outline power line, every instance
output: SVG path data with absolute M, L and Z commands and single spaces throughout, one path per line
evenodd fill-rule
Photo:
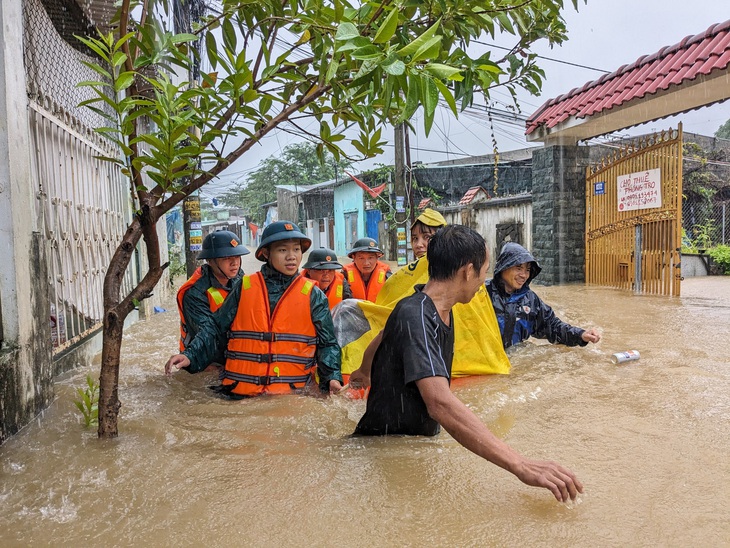
M 567 65 L 594 71 L 599 72 L 606 74 L 610 74 L 610 71 L 576 63 L 560 60 L 537 54 L 534 54 L 539 58 L 549 61 Z M 508 51 L 512 51 L 515 49 L 488 43 L 476 40 L 472 40 L 471 42 L 493 48 Z

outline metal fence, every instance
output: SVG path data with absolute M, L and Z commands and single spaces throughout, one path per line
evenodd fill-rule
M 684 200 L 683 205 L 683 225 L 682 242 L 683 252 L 705 250 L 720 245 L 730 245 L 730 200 L 722 201 L 711 200 L 695 201 Z
M 51 337 L 56 355 L 101 326 L 103 311 L 102 287 L 107 265 L 131 218 L 131 206 L 125 180 L 118 167 L 100 160 L 96 156 L 113 156 L 117 151 L 92 131 L 95 126 L 104 125 L 103 117 L 76 105 L 92 95 L 90 90 L 76 87 L 77 82 L 96 78 L 81 61 L 92 59 L 72 43 L 68 26 L 62 2 L 29 0 L 24 3 L 24 54 L 29 102 L 30 133 L 32 141 L 32 175 L 38 198 L 36 202 L 37 225 L 43 234 L 48 267 L 51 302 Z M 128 292 L 133 286 L 137 267 L 133 263 L 125 274 L 122 291 Z

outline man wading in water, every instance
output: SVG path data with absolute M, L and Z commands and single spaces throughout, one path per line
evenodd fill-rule
M 428 245 L 429 282 L 416 288 L 416 293 L 399 301 L 387 321 L 380 346 L 372 345 L 366 350 L 362 366 L 351 374 L 350 385 L 354 387 L 371 385 L 366 411 L 356 428 L 355 435 L 437 435 L 441 425 L 464 447 L 515 475 L 525 484 L 549 489 L 558 501 L 574 500 L 584 487 L 571 471 L 554 462 L 526 459 L 494 435 L 451 391 L 449 386 L 454 342 L 452 307 L 457 303 L 468 303 L 484 281 L 489 265 L 485 240 L 477 233 L 464 226 L 454 225 L 438 230 Z

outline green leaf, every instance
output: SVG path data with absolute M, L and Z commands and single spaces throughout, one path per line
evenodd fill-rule
M 339 24 L 335 37 L 335 41 L 346 41 L 351 40 L 360 36 L 360 34 L 357 28 L 354 24 L 347 22 Z
M 120 51 L 116 51 L 113 56 L 112 63 L 113 67 L 118 67 L 125 63 L 127 59 L 127 55 L 124 52 Z
M 398 76 L 404 74 L 406 69 L 406 66 L 404 62 L 397 58 L 394 58 L 391 62 L 382 65 L 383 70 L 387 73 L 394 76 Z
M 440 19 L 414 40 L 399 50 L 397 53 L 402 57 L 408 56 L 413 54 L 420 50 L 423 45 L 433 38 L 438 30 L 440 23 Z
M 391 12 L 378 30 L 373 40 L 373 43 L 378 44 L 389 42 L 397 30 L 399 10 L 397 8 L 390 11 Z
M 194 34 L 183 33 L 172 36 L 171 41 L 172 44 L 178 44 L 186 42 L 195 42 L 200 38 Z
M 439 91 L 436 85 L 433 81 L 433 79 L 427 76 L 421 76 L 421 98 L 424 109 L 427 115 L 433 115 L 438 104 L 439 96 Z
M 413 74 L 408 80 L 408 88 L 405 108 L 402 115 L 402 120 L 407 120 L 411 118 L 416 111 L 419 105 L 420 93 L 419 78 Z
M 372 45 L 368 45 L 368 46 L 356 49 L 351 55 L 354 59 L 363 60 L 370 60 L 375 59 L 382 56 L 382 53 L 380 49 Z
M 121 73 L 117 79 L 114 87 L 117 92 L 124 90 L 131 86 L 134 82 L 136 73 L 132 71 L 127 71 Z
M 217 68 L 218 53 L 217 50 L 217 43 L 214 36 L 212 32 L 207 32 L 205 38 L 206 48 L 209 60 L 213 69 Z
M 443 38 L 440 34 L 431 38 L 422 45 L 412 57 L 410 63 L 414 64 L 424 59 L 431 58 L 437 58 L 439 54 L 442 40 Z
M 237 38 L 235 30 L 231 21 L 229 18 L 223 19 L 222 28 L 224 45 L 228 51 L 232 52 L 236 51 Z
M 423 67 L 426 72 L 434 76 L 439 79 L 444 80 L 452 79 L 453 76 L 460 74 L 460 69 L 452 66 L 436 63 L 428 63 Z
M 441 95 L 444 99 L 448 105 L 455 116 L 459 116 L 454 98 L 450 90 L 444 83 L 439 80 L 434 80 L 434 83 L 438 89 Z
M 325 82 L 330 82 L 336 76 L 339 65 L 339 61 L 336 59 L 332 59 L 327 68 L 325 78 Z

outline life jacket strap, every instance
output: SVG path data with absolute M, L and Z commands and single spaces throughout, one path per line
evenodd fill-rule
M 313 366 L 315 362 L 314 358 L 285 354 L 261 354 L 226 350 L 226 357 L 231 359 L 247 361 L 258 363 L 265 363 L 286 362 L 304 365 L 308 368 Z
M 238 382 L 242 382 L 262 386 L 266 386 L 272 384 L 293 384 L 302 383 L 306 384 L 310 379 L 312 375 L 290 376 L 256 376 L 237 373 L 229 371 L 225 371 L 222 377 Z
M 286 333 L 265 332 L 245 331 L 230 331 L 227 336 L 231 339 L 238 339 L 257 340 L 269 342 L 285 341 L 290 342 L 297 342 L 311 345 L 315 345 L 317 341 L 317 337 L 312 337 L 307 335 Z

